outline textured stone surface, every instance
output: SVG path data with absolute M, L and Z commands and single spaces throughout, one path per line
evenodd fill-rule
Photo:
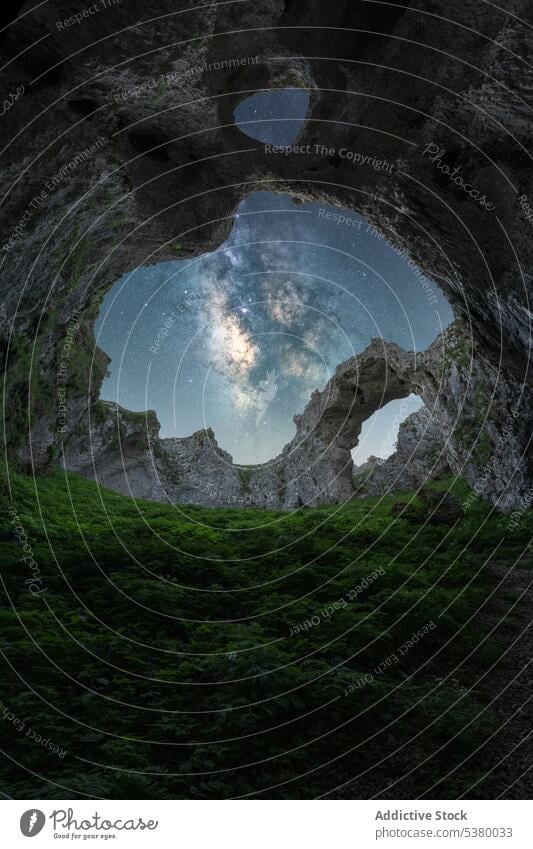
M 520 503 L 531 477 L 531 406 L 523 388 L 528 382 L 532 238 L 525 204 L 533 199 L 529 130 L 533 94 L 525 64 L 531 56 L 531 5 L 525 0 L 511 0 L 504 10 L 469 0 L 425 0 L 420 11 L 403 4 L 277 2 L 224 4 L 191 9 L 183 0 L 159 0 L 148 10 L 136 0 L 112 6 L 65 30 L 57 24 L 84 8 L 83 0 L 50 1 L 20 18 L 2 40 L 2 100 L 23 83 L 26 92 L 9 109 L 9 121 L 1 121 L 4 261 L 0 268 L 0 334 L 9 416 L 6 434 L 9 457 L 33 470 L 47 467 L 65 436 L 76 436 L 98 394 L 105 367 L 100 351 L 93 360 L 93 326 L 102 294 L 122 274 L 136 266 L 213 249 L 228 235 L 236 205 L 248 192 L 260 188 L 291 192 L 294 197 L 321 199 L 362 213 L 444 290 L 467 330 L 466 359 L 460 352 L 440 388 L 421 376 L 424 400 L 445 426 L 464 431 L 450 436 L 449 459 L 452 468 L 465 468 L 471 484 L 506 508 Z M 241 134 L 231 121 L 234 107 L 246 94 L 259 88 L 288 83 L 309 86 L 312 111 L 299 142 L 311 152 L 278 157 Z M 80 321 L 76 361 L 68 363 L 66 422 L 58 429 L 57 377 L 65 331 L 73 316 Z M 345 494 L 351 469 L 342 470 L 344 448 L 338 442 L 329 454 L 334 472 L 320 459 L 320 480 Z M 289 502 L 317 491 L 312 472 L 303 470 L 297 489 L 289 478 L 277 488 Z M 475 440 L 485 396 L 494 393 L 480 446 Z M 487 210 L 455 180 L 456 175 L 495 205 Z M 300 455 L 317 457 L 322 437 L 311 435 Z M 344 152 L 364 154 L 374 165 L 352 164 Z M 503 436 L 504 424 L 518 407 L 520 416 Z M 436 162 L 425 152 L 429 144 L 444 152 Z M 273 492 L 278 474 L 262 469 Z
M 301 499 L 305 503 L 345 500 L 353 495 L 352 464 L 350 450 L 356 443 L 362 424 L 374 411 L 394 399 L 405 397 L 413 392 L 422 398 L 430 415 L 434 432 L 442 449 L 441 460 L 456 474 L 462 475 L 475 491 L 505 510 L 526 498 L 531 501 L 530 470 L 523 449 L 530 437 L 531 397 L 510 374 L 505 382 L 498 379 L 497 367 L 485 362 L 459 324 L 451 326 L 425 353 L 405 352 L 396 345 L 376 340 L 361 354 L 340 364 L 322 393 L 315 393 L 301 417 L 296 417 L 297 433 L 290 445 L 284 449 L 280 465 L 287 480 L 285 506 L 296 506 Z
M 159 423 L 154 412 L 132 413 L 112 403 L 100 402 L 92 409 L 90 417 L 81 429 L 67 441 L 62 452 L 61 461 L 68 470 L 77 472 L 123 495 L 173 503 L 194 503 L 215 506 L 233 504 L 243 506 L 241 477 L 229 454 L 220 449 L 211 430 L 199 431 L 186 438 L 159 439 Z

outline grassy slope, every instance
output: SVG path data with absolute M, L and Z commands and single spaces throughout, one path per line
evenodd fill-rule
M 79 477 L 58 471 L 36 482 L 22 476 L 12 478 L 13 505 L 29 537 L 44 589 L 37 597 L 24 584 L 30 573 L 9 517 L 1 526 L 3 595 L 0 642 L 4 657 L 0 715 L 4 717 L 5 757 L 0 763 L 0 788 L 15 798 L 90 796 L 124 798 L 230 797 L 263 792 L 266 797 L 308 798 L 322 794 L 354 774 L 363 773 L 355 792 L 369 796 L 398 778 L 389 796 L 456 797 L 484 776 L 485 759 L 473 758 L 455 770 L 495 727 L 490 711 L 482 710 L 488 697 L 475 680 L 501 653 L 503 637 L 486 640 L 482 615 L 467 623 L 491 593 L 495 582 L 485 561 L 499 543 L 498 562 L 512 563 L 531 535 L 531 515 L 524 516 L 511 534 L 480 500 L 454 528 L 388 515 L 397 498 L 367 498 L 339 508 L 320 508 L 289 514 L 169 506 L 129 500 L 102 490 Z M 430 622 L 436 625 L 416 645 L 400 655 L 404 642 Z M 481 798 L 490 795 L 490 782 L 477 784 Z M 50 739 L 50 747 L 35 742 L 32 731 Z M 374 572 L 376 578 L 360 591 L 353 589 Z M 452 485 L 460 499 L 466 495 L 463 483 Z M 61 757 L 50 749 L 54 744 L 67 752 Z M 390 752 L 397 752 L 380 766 L 374 765 Z

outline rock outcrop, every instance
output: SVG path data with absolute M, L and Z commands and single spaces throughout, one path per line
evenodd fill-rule
M 363 423 L 373 412 L 392 400 L 414 393 L 424 400 L 440 450 L 438 463 L 445 463 L 454 473 L 465 478 L 475 492 L 491 501 L 501 509 L 510 509 L 518 498 L 531 504 L 532 493 L 528 460 L 521 448 L 529 443 L 530 395 L 510 375 L 505 382 L 499 381 L 497 367 L 483 361 L 459 324 L 454 324 L 423 353 L 406 352 L 394 344 L 376 340 L 363 352 L 339 365 L 323 391 L 315 393 L 301 417 L 296 417 L 297 434 L 273 466 L 284 478 L 284 507 L 294 507 L 301 503 L 310 504 L 348 500 L 353 494 L 353 466 L 350 450 L 356 443 Z
M 99 394 L 106 358 L 95 348 L 93 327 L 103 293 L 125 271 L 167 259 L 195 256 L 218 247 L 227 236 L 237 204 L 250 191 L 267 188 L 304 199 L 319 199 L 361 213 L 445 292 L 467 333 L 446 377 L 434 384 L 428 359 L 425 377 L 411 370 L 429 409 L 449 430 L 449 464 L 500 506 L 520 505 L 533 480 L 530 447 L 532 420 L 529 367 L 533 184 L 529 148 L 533 92 L 525 68 L 532 51 L 531 7 L 527 0 L 513 0 L 505 9 L 467 0 L 431 1 L 416 9 L 404 4 L 278 2 L 221 4 L 194 8 L 180 0 L 157 0 L 148 14 L 139 0 L 109 4 L 103 13 L 73 18 L 84 9 L 80 0 L 52 1 L 24 8 L 1 42 L 3 100 L 9 113 L 0 128 L 4 234 L 0 270 L 0 348 L 9 421 L 5 430 L 8 460 L 35 472 L 49 467 L 64 440 L 77 439 Z M 254 90 L 288 84 L 309 87 L 312 107 L 295 152 L 279 155 L 246 137 L 233 124 L 233 108 Z M 346 495 L 352 469 L 345 467 L 342 441 L 320 459 L 319 487 Z M 287 469 L 278 490 L 289 503 L 316 490 L 312 472 L 303 469 L 300 495 Z M 324 448 L 330 425 L 312 433 L 290 459 L 299 469 L 305 458 Z M 72 322 L 78 324 L 75 355 L 63 363 L 63 342 Z M 272 486 L 271 468 L 256 472 Z
M 398 452 L 384 464 L 377 465 L 368 481 L 369 491 L 381 494 L 391 489 L 420 487 L 426 479 L 450 471 L 464 477 L 474 490 L 504 510 L 513 505 L 517 492 L 523 501 L 531 498 L 527 461 L 512 450 L 526 441 L 527 412 L 513 405 L 518 391 L 510 384 L 500 384 L 486 367 L 481 375 L 476 368 L 477 359 L 464 350 L 466 338 L 458 326 L 451 326 L 425 353 L 405 352 L 396 345 L 375 339 L 362 353 L 341 363 L 322 391 L 315 391 L 302 414 L 295 416 L 296 435 L 277 458 L 261 466 L 235 467 L 230 455 L 220 449 L 211 430 L 200 431 L 185 439 L 159 439 L 155 413 L 135 414 L 99 401 L 99 422 L 94 412 L 86 424 L 87 435 L 75 434 L 66 443 L 63 462 L 68 467 L 124 494 L 173 502 L 286 509 L 347 501 L 355 495 L 351 450 L 357 443 L 363 422 L 389 401 L 417 393 L 425 403 L 425 409 L 411 417 L 401 428 Z
M 154 412 L 133 413 L 113 403 L 101 401 L 92 408 L 90 418 L 64 446 L 60 461 L 65 467 L 123 495 L 162 502 L 203 504 L 211 506 L 242 506 L 247 502 L 242 493 L 242 481 L 238 468 L 233 465 L 231 456 L 219 448 L 211 429 L 201 430 L 188 437 L 160 439 L 159 434 L 159 423 Z

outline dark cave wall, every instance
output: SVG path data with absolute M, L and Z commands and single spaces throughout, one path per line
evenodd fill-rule
M 23 83 L 25 90 L 2 123 L 3 219 L 4 261 L 0 270 L 3 304 L 0 321 L 8 403 L 16 411 L 6 432 L 10 454 L 28 467 L 47 468 L 63 438 L 76 431 L 97 396 L 106 364 L 103 354 L 93 351 L 92 327 L 103 291 L 123 273 L 137 265 L 195 254 L 217 247 L 229 232 L 233 210 L 245 193 L 263 187 L 338 204 L 363 214 L 445 291 L 462 323 L 468 357 L 458 357 L 464 370 L 475 353 L 474 375 L 456 389 L 466 411 L 475 410 L 476 376 L 490 370 L 495 395 L 530 421 L 528 353 L 530 335 L 531 229 L 523 196 L 533 197 L 528 146 L 533 92 L 525 63 L 532 56 L 529 3 L 511 2 L 505 12 L 467 2 L 407 4 L 348 2 L 234 2 L 182 13 L 188 4 L 158 2 L 149 9 L 134 1 L 113 6 L 61 31 L 57 24 L 84 8 L 83 2 L 47 3 L 16 22 L 0 47 L 9 64 L 3 77 L 3 98 Z M 232 110 L 245 93 L 263 86 L 289 84 L 310 86 L 313 106 L 299 144 L 310 146 L 311 154 L 275 155 L 241 134 L 232 124 Z M 71 321 L 77 322 L 76 357 L 66 362 L 64 431 L 58 432 L 58 385 L 64 340 Z M 520 486 L 506 481 L 518 502 L 529 475 L 527 426 L 507 436 L 520 455 Z M 457 172 L 495 207 L 485 209 L 423 152 L 431 144 L 444 151 L 439 164 Z M 499 429 L 512 413 L 495 400 L 493 409 L 478 424 L 497 443 Z M 352 164 L 340 154 L 344 148 L 392 164 L 391 170 Z M 453 450 L 477 435 L 458 424 L 450 438 Z M 191 73 L 191 68 L 225 62 L 226 67 Z M 471 483 L 484 472 L 480 462 L 470 474 Z M 237 64 L 242 57 L 258 57 L 257 63 Z M 496 501 L 501 481 L 487 493 Z M 9 241 L 26 216 L 21 236 Z M 137 96 L 122 95 L 138 86 Z

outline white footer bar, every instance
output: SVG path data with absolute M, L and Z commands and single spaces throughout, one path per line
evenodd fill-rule
M 0 807 L 0 829 L 2 846 L 11 847 L 21 845 L 39 847 L 68 845 L 138 847 L 201 849 L 328 849 L 333 846 L 345 849 L 366 849 L 370 846 L 397 847 L 508 847 L 512 849 L 533 849 L 533 801 L 423 801 L 259 801 L 152 801 L 148 800 L 80 801 L 5 801 Z

